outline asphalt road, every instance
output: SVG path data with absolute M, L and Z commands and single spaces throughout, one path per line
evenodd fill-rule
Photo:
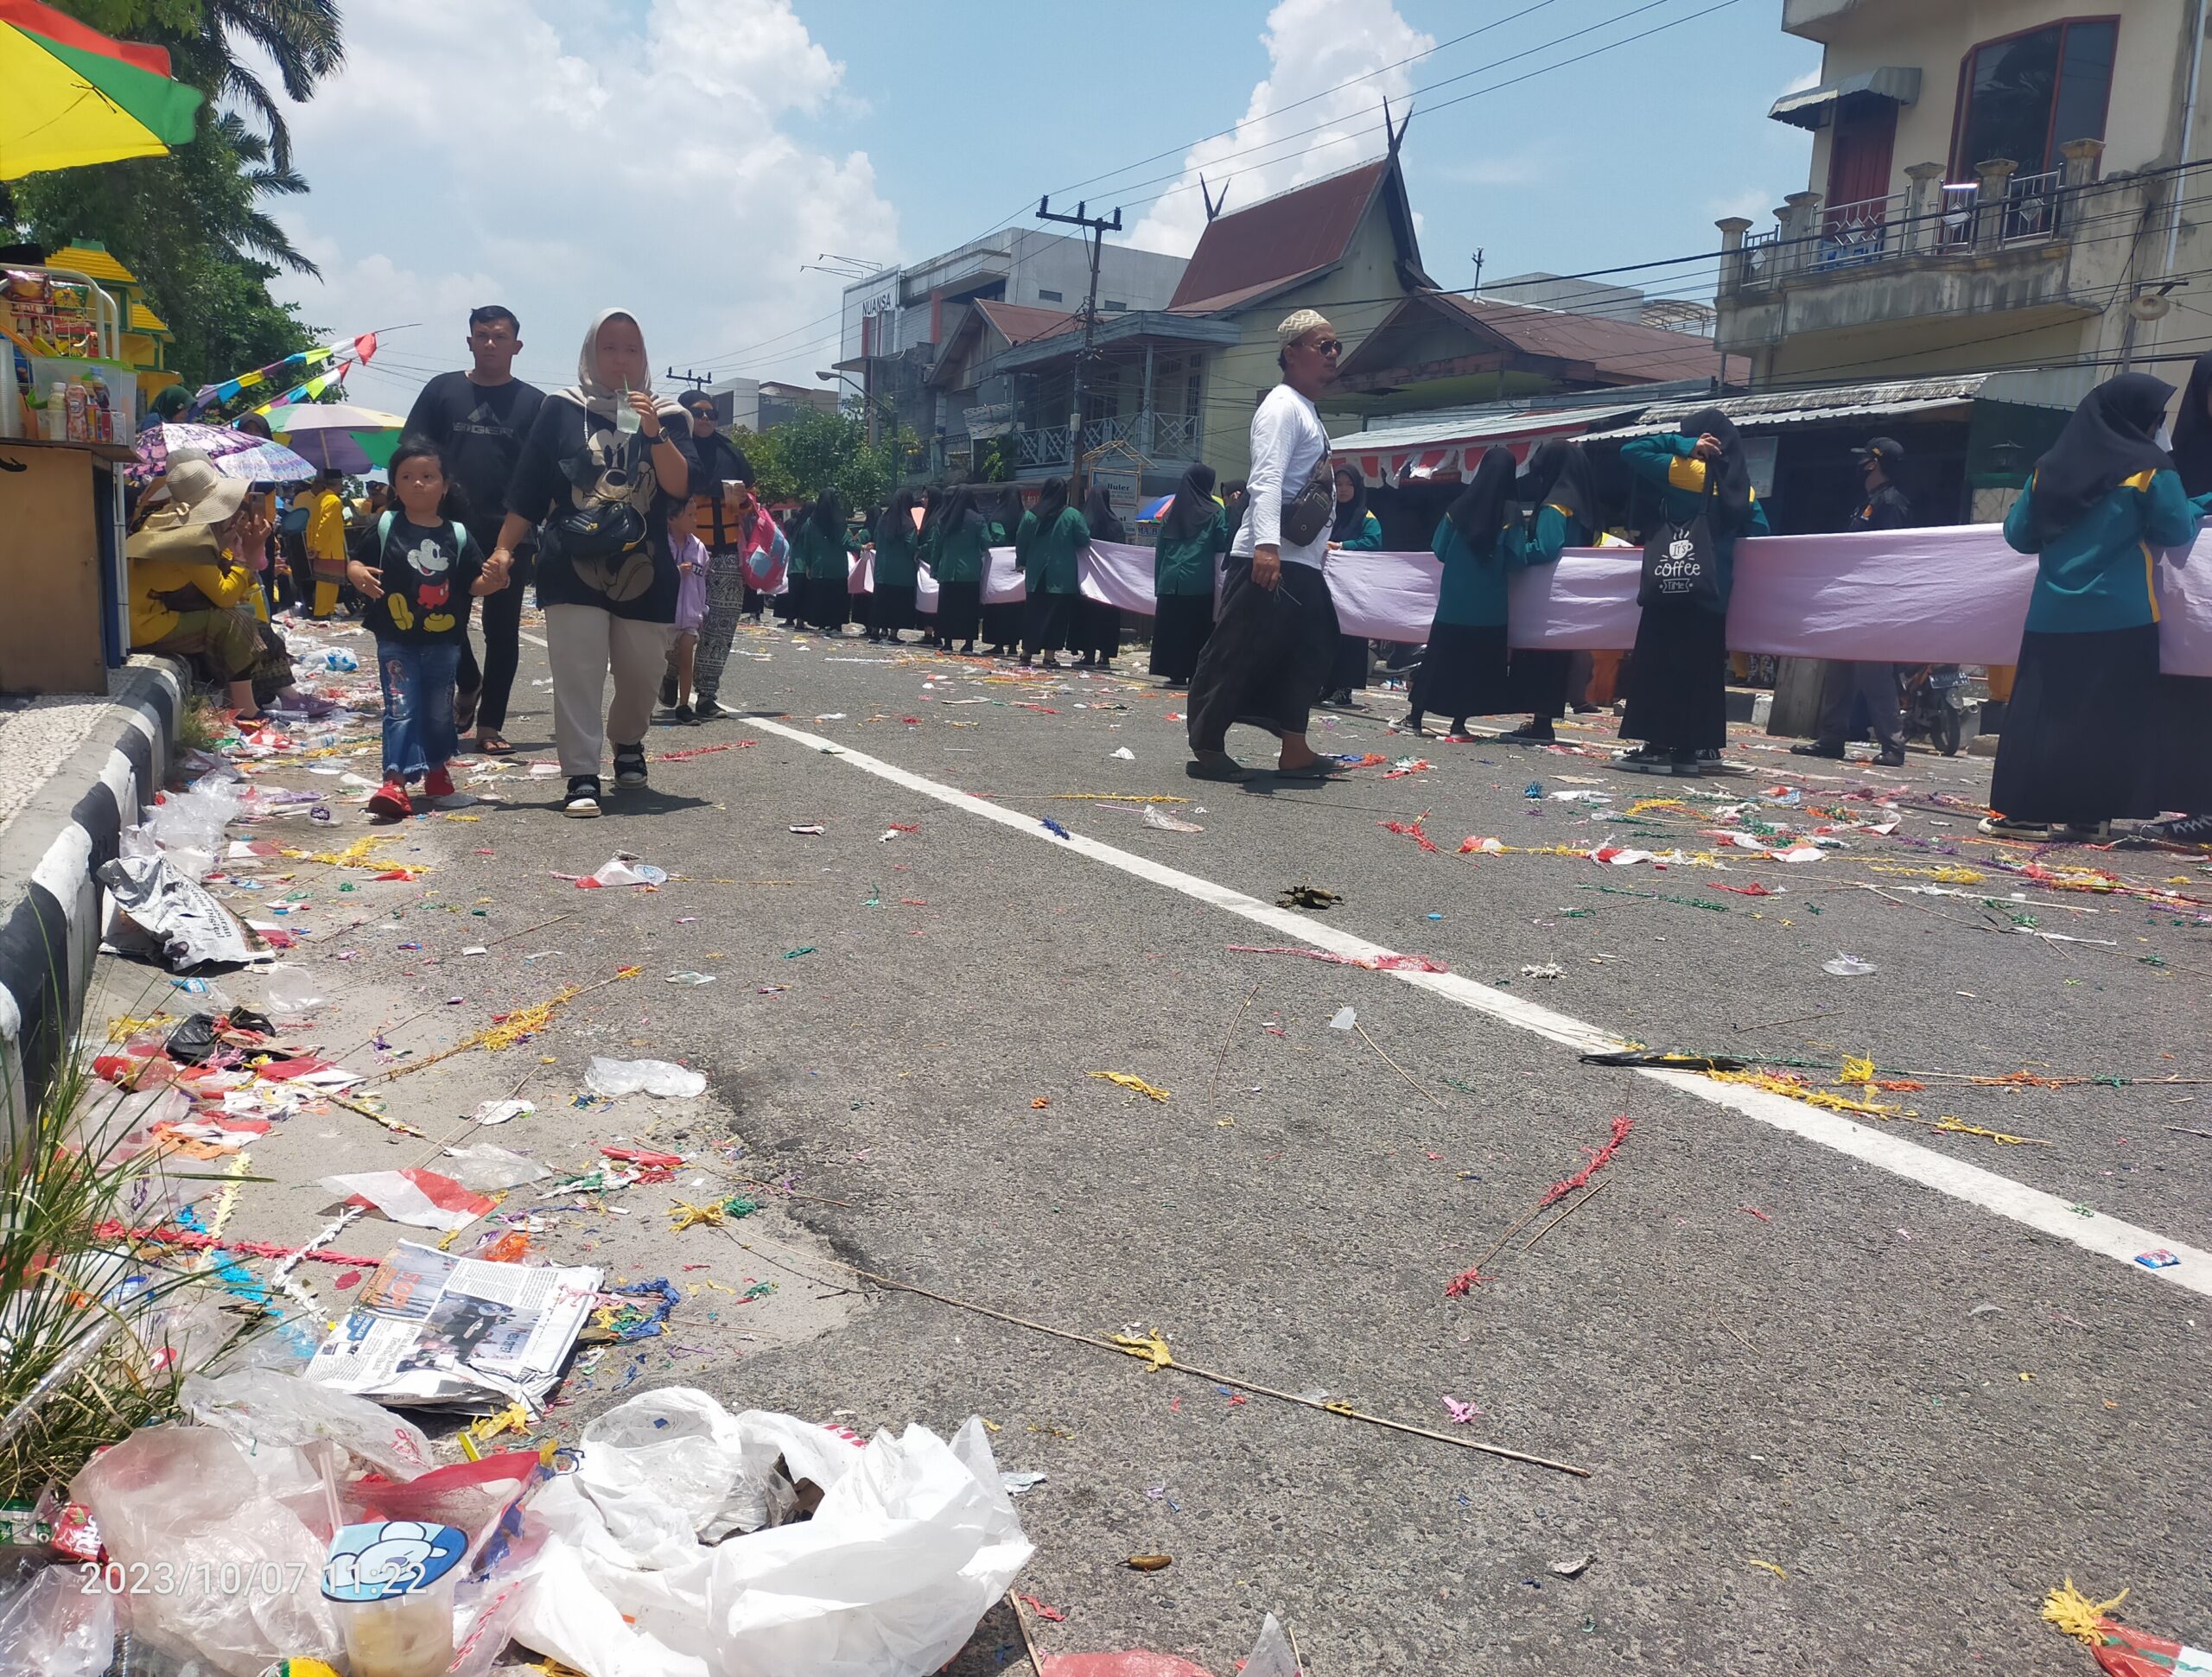
M 407 1024 L 425 1050 L 487 1007 L 639 963 L 638 983 L 595 995 L 544 1039 L 541 1088 L 567 1091 L 591 1051 L 660 1055 L 705 1070 L 725 1155 L 806 1194 L 721 1235 L 631 1227 L 619 1252 L 638 1274 L 705 1261 L 726 1280 L 779 1277 L 777 1327 L 641 1373 L 706 1385 L 727 1402 L 888 1426 L 988 1417 L 1002 1469 L 1048 1474 L 1018 1505 L 1039 1552 L 1019 1587 L 1066 1615 L 1033 1626 L 1045 1653 L 1152 1647 L 1230 1672 L 1270 1610 L 1293 1625 L 1310 1672 L 2085 1673 L 2090 1658 L 2037 1621 L 2043 1591 L 2068 1576 L 2164 1635 L 2207 1638 L 2208 1258 L 2153 1274 L 2118 1248 L 2211 1245 L 2212 1015 L 2212 910 L 2008 874 L 2034 854 L 1973 834 L 1988 764 L 1915 754 L 1903 772 L 1808 762 L 1746 731 L 1731 746 L 1744 772 L 1696 784 L 1619 775 L 1593 754 L 1385 737 L 1396 698 L 1324 725 L 1331 748 L 1388 759 L 1324 786 L 1215 786 L 1185 778 L 1180 699 L 1141 676 L 1023 677 L 988 666 L 765 631 L 741 634 L 722 696 L 759 716 L 654 733 L 653 785 L 594 823 L 563 820 L 523 762 L 550 754 L 542 652 L 526 646 L 505 806 L 405 829 L 449 913 L 486 908 L 377 1002 L 377 1020 L 461 992 L 454 1015 Z M 1160 1332 L 1182 1363 L 1586 1470 L 1581 1477 L 1220 1386 L 850 1277 L 842 1261 L 1077 1335 Z M 1583 1064 L 1555 1016 L 1637 1043 L 1748 1058 L 1895 1112 L 1854 1115 L 1718 1083 Z M 2176 852 L 2117 849 L 2042 856 L 2212 902 L 2212 866 Z M 1820 861 L 1776 862 L 1714 837 L 1774 823 L 1839 829 Z M 1454 976 L 1381 972 L 1236 945 L 1417 952 Z M 617 848 L 675 876 L 655 893 L 574 889 Z M 1610 866 L 1542 848 L 1607 843 L 1727 861 Z M 956 1670 L 1024 1668 L 1004 1619 L 990 1622 Z M 1615 1133 L 1633 1125 L 1581 1195 L 1523 1220 Z M 572 1387 L 563 1426 L 626 1393 L 609 1364 Z M 315 1196 L 267 1189 L 266 1214 L 296 1233 L 318 1221 Z M 1286 923 L 1271 905 L 1301 884 L 1341 892 L 1338 905 Z M 456 974 L 457 946 L 562 917 Z M 1917 1089 L 1838 1087 L 1846 1055 Z M 481 1072 L 435 1098 L 457 1113 L 501 1080 Z M 1968 1083 L 2021 1072 L 2086 1084 Z M 1825 973 L 1840 950 L 1876 971 Z M 1147 806 L 1204 830 L 1148 826 Z

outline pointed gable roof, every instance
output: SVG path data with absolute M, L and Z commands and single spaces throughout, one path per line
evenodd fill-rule
M 1212 219 L 1193 252 L 1169 307 L 1178 313 L 1212 314 L 1244 307 L 1327 271 L 1344 260 L 1370 209 L 1380 199 L 1386 207 L 1397 243 L 1400 272 L 1408 286 L 1431 284 L 1421 266 L 1410 209 L 1395 149 L 1382 157 Z
M 972 306 L 1011 345 L 1019 345 L 1072 327 L 1077 318 L 1072 313 L 1010 303 L 989 299 L 977 299 Z

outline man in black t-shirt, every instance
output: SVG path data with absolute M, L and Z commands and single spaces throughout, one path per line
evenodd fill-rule
M 437 375 L 423 388 L 408 416 L 404 430 L 438 443 L 465 501 L 466 526 L 484 554 L 493 550 L 505 515 L 508 480 L 543 398 L 540 390 L 512 376 L 512 366 L 522 346 L 517 316 L 504 306 L 488 305 L 471 311 L 467 345 L 474 362 L 470 370 Z M 480 669 L 464 637 L 454 700 L 459 731 L 476 731 L 478 749 L 498 755 L 510 750 L 502 732 L 519 656 L 519 624 L 524 584 L 530 580 L 531 552 L 518 549 L 510 585 L 486 600 L 480 614 L 486 648 Z

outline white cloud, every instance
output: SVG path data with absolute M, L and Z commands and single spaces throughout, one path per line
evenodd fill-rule
M 1230 208 L 1242 206 L 1379 155 L 1385 143 L 1379 130 L 1381 102 L 1389 98 L 1395 120 L 1403 120 L 1410 98 L 1414 66 L 1396 62 L 1433 48 L 1434 39 L 1407 25 L 1390 0 L 1281 0 L 1268 15 L 1263 41 L 1269 55 L 1269 73 L 1255 86 L 1246 113 L 1232 133 L 1200 143 L 1185 155 L 1181 180 L 1154 205 L 1129 237 L 1140 247 L 1182 254 L 1192 250 L 1205 225 L 1205 205 L 1195 184 L 1201 174 L 1217 196 L 1227 187 Z M 1378 69 L 1382 72 L 1347 88 L 1338 85 Z
M 551 0 L 355 0 L 347 8 L 347 67 L 291 116 L 301 167 L 315 190 L 276 211 L 324 277 L 274 283 L 309 320 L 342 333 L 417 320 L 427 324 L 385 340 L 392 362 L 458 365 L 467 307 L 497 300 L 524 321 L 523 371 L 536 382 L 567 379 L 585 323 L 601 308 L 620 304 L 639 313 L 654 362 L 806 381 L 835 354 L 839 283 L 798 269 L 824 250 L 894 255 L 896 214 L 879 194 L 868 155 L 815 150 L 779 127 L 783 118 L 822 113 L 839 88 L 843 68 L 811 40 L 787 0 L 651 0 L 638 12 Z M 393 366 L 355 381 L 361 398 L 396 403 L 418 378 Z

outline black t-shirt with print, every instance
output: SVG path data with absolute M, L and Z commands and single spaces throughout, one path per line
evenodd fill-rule
M 368 524 L 357 535 L 351 556 L 379 573 L 385 593 L 365 613 L 364 621 L 378 639 L 425 645 L 464 642 L 473 596 L 469 592 L 484 569 L 485 556 L 472 534 L 458 523 L 421 527 L 396 511 L 378 553 L 378 522 Z
M 406 419 L 405 432 L 427 437 L 445 450 L 454 480 L 464 494 L 468 524 L 482 543 L 493 539 L 506 511 L 505 492 L 524 442 L 536 420 L 544 397 L 537 388 L 516 378 L 494 387 L 475 384 L 464 372 L 451 372 L 434 377 L 420 391 Z
M 556 509 L 585 506 L 594 496 L 630 500 L 645 518 L 645 539 L 639 547 L 612 560 L 576 560 L 565 551 L 553 532 L 542 532 L 536 579 L 537 599 L 544 605 L 588 605 L 631 620 L 671 624 L 675 619 L 680 576 L 667 540 L 667 518 L 683 500 L 661 492 L 652 461 L 653 444 L 641 432 L 623 434 L 609 421 L 557 397 L 543 402 L 510 482 L 506 499 L 509 511 L 542 524 Z M 664 422 L 666 431 L 685 460 L 688 478 L 699 468 L 696 451 L 678 425 Z

